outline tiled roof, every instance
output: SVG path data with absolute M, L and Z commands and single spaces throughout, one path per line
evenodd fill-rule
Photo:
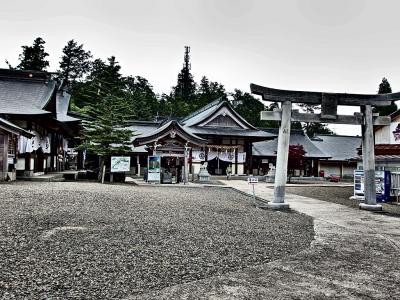
M 144 134 L 139 137 L 135 138 L 134 143 L 135 144 L 145 143 L 143 141 L 147 141 L 155 139 L 159 138 L 158 137 L 158 136 L 162 136 L 167 132 L 173 128 L 177 131 L 177 133 L 183 134 L 189 141 L 195 144 L 201 145 L 206 143 L 206 140 L 196 135 L 186 128 L 181 125 L 176 121 L 169 121 L 169 122 L 154 130 L 146 134 Z
M 312 158 L 330 158 L 330 155 L 328 155 L 315 146 L 313 142 L 301 131 L 297 130 L 292 130 L 290 137 L 290 145 L 295 145 L 299 144 L 303 146 L 305 151 L 305 157 Z M 256 156 L 276 156 L 277 146 L 278 142 L 278 138 L 273 139 L 275 140 L 258 142 L 253 143 L 252 155 Z M 274 128 L 271 132 L 275 132 Z
M 249 129 L 257 131 L 258 129 L 256 128 L 248 122 L 234 110 L 231 106 L 228 101 L 224 100 L 223 98 L 219 98 L 195 112 L 186 117 L 179 121 L 179 123 L 186 127 L 190 127 L 195 125 L 205 120 L 210 117 L 214 114 L 218 112 L 222 107 L 227 107 L 228 110 L 231 111 L 242 124 Z
M 260 130 L 252 130 L 244 129 L 217 127 L 206 127 L 192 126 L 194 127 L 189 127 L 188 129 L 195 134 L 202 135 L 225 135 L 239 137 L 253 137 L 263 139 L 270 139 L 277 136 L 274 134 Z
M 316 135 L 312 140 L 315 145 L 325 153 L 331 157 L 330 160 L 338 160 L 340 161 L 347 160 L 357 155 L 357 150 L 361 145 L 362 138 L 358 136 L 353 136 L 331 135 Z
M 29 115 L 50 113 L 43 109 L 47 104 L 51 98 L 56 86 L 56 82 L 53 80 L 46 81 L 28 80 L 18 80 L 20 79 L 10 80 L 0 77 L 0 114 L 24 114 Z
M 74 122 L 82 120 L 68 115 L 69 102 L 70 102 L 71 95 L 65 92 L 60 91 L 62 92 L 57 93 L 56 103 L 57 119 L 58 121 L 65 122 Z

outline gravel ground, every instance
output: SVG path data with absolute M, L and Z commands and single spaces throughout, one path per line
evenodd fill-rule
M 302 186 L 286 186 L 286 192 L 298 195 L 312 198 L 335 203 L 340 204 L 359 209 L 359 201 L 349 199 L 353 194 L 353 186 L 321 186 L 306 185 Z M 400 206 L 395 204 L 387 203 L 381 203 L 383 206 L 383 210 L 387 215 L 395 217 L 400 217 Z
M 0 299 L 117 299 L 161 289 L 168 286 L 222 274 L 265 263 L 309 247 L 314 235 L 312 218 L 300 214 L 257 209 L 252 206 L 252 199 L 229 189 L 210 188 L 139 187 L 120 185 L 104 185 L 93 183 L 62 182 L 58 183 L 21 183 L 0 185 Z

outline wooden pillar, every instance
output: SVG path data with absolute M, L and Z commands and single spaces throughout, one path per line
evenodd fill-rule
M 376 199 L 375 171 L 374 139 L 373 130 L 372 105 L 366 105 L 361 107 L 364 118 L 364 124 L 362 127 L 362 154 L 363 158 L 364 180 L 364 194 L 365 198 L 364 203 L 360 203 L 359 208 L 369 210 L 382 210 L 382 206 L 377 204 Z
M 291 109 L 292 105 L 291 101 L 283 101 L 282 104 L 282 116 L 281 123 L 279 129 L 278 143 L 276 163 L 275 185 L 274 188 L 274 199 L 267 205 L 271 208 L 276 209 L 289 209 L 289 204 L 285 200 L 285 189 L 287 178 L 287 171 L 289 148 L 290 135 L 291 121 Z
M 235 148 L 237 149 L 234 149 L 235 157 L 235 162 L 234 167 L 235 167 L 234 171 L 235 169 L 234 174 L 237 175 L 238 175 L 238 152 L 239 148 Z
M 138 153 L 136 157 L 137 167 L 137 176 L 140 176 L 140 157 Z
M 8 159 L 8 134 L 6 133 L 0 133 L 0 181 L 4 181 L 7 179 Z

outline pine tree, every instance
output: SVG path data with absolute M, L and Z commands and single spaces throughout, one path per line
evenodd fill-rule
M 92 56 L 90 51 L 85 51 L 83 48 L 83 44 L 79 45 L 72 39 L 67 44 L 63 49 L 63 54 L 61 58 L 60 64 L 60 68 L 59 72 L 67 84 L 72 83 L 72 84 L 79 80 L 81 80 L 86 73 L 90 70 L 91 63 L 90 60 Z
M 317 122 L 305 122 L 301 123 L 301 129 L 308 135 L 306 136 L 312 137 L 316 135 L 317 134 L 334 134 L 334 132 L 325 124 Z M 298 105 L 304 112 L 314 114 L 316 110 L 320 109 L 320 105 L 307 104 L 301 103 L 302 104 L 298 104 Z
M 389 105 L 387 106 L 376 106 L 373 111 L 379 113 L 379 115 L 384 116 L 386 116 L 396 111 L 397 110 L 397 106 L 394 101 Z M 384 77 L 379 85 L 378 95 L 379 94 L 383 94 L 392 93 L 392 89 L 388 80 Z
M 229 94 L 233 97 L 233 103 L 235 103 L 235 108 L 236 112 L 240 114 L 244 118 L 251 124 L 256 127 L 273 128 L 277 127 L 277 122 L 261 120 L 260 115 L 261 111 L 272 110 L 273 107 L 266 108 L 264 104 L 252 95 L 246 92 L 242 92 L 240 89 L 235 89 L 234 93 Z
M 196 84 L 190 71 L 191 67 L 190 62 L 190 57 L 189 55 L 190 51 L 190 47 L 185 46 L 184 64 L 182 69 L 178 75 L 177 83 L 175 87 L 172 88 L 172 91 L 167 100 L 172 103 L 172 107 L 173 109 L 172 114 L 176 116 L 184 116 L 196 109 L 195 101 L 196 91 Z
M 141 120 L 152 120 L 156 116 L 159 111 L 159 105 L 156 94 L 154 93 L 153 88 L 145 78 L 138 76 L 134 77 L 130 76 L 125 79 L 125 98 L 127 99 L 129 108 L 132 110 L 132 119 Z
M 86 110 L 90 107 L 96 105 L 100 98 L 104 97 L 106 95 L 110 95 L 117 96 L 117 99 L 123 98 L 124 92 L 124 79 L 120 72 L 121 67 L 116 60 L 114 56 L 110 56 L 105 63 L 102 59 L 97 59 L 93 61 L 90 71 L 85 82 L 78 82 L 73 86 L 71 91 L 73 104 L 77 107 Z
M 123 100 L 119 99 L 115 96 L 111 95 L 107 95 L 100 99 L 96 106 L 92 106 L 88 113 L 92 118 L 92 120 L 84 122 L 84 127 L 86 142 L 80 147 L 94 154 L 98 155 L 100 169 L 98 179 L 100 180 L 102 177 L 103 166 L 108 164 L 111 155 L 118 154 L 123 154 L 131 150 L 131 142 L 133 135 L 132 131 L 124 128 L 128 117 Z
M 223 85 L 217 82 L 210 82 L 208 78 L 205 76 L 203 76 L 200 82 L 198 89 L 196 93 L 196 109 L 200 108 L 217 99 L 222 97 L 226 97 L 227 95 L 225 91 L 225 89 Z
M 45 52 L 44 46 L 45 42 L 42 38 L 38 37 L 34 41 L 32 46 L 22 46 L 23 52 L 19 56 L 20 63 L 15 69 L 24 70 L 41 71 L 45 71 L 49 65 L 49 61 L 46 60 L 46 57 L 50 55 Z

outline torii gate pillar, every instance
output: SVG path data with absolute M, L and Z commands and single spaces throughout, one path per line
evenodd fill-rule
M 262 96 L 263 100 L 283 103 L 280 111 L 265 111 L 261 112 L 261 120 L 272 120 L 281 122 L 279 130 L 277 156 L 275 181 L 274 198 L 269 204 L 270 207 L 276 209 L 286 209 L 290 207 L 285 201 L 285 188 L 287 177 L 287 168 L 289 148 L 290 132 L 290 121 L 361 125 L 363 137 L 362 143 L 363 161 L 365 184 L 365 202 L 360 204 L 360 209 L 373 210 L 382 210 L 382 206 L 376 203 L 375 172 L 374 141 L 373 130 L 373 125 L 389 125 L 391 120 L 387 116 L 375 117 L 372 113 L 372 106 L 380 106 L 389 105 L 394 101 L 400 100 L 400 93 L 396 93 L 375 95 L 313 92 L 281 90 L 251 84 L 250 87 L 252 93 Z M 321 114 L 300 113 L 295 110 L 291 111 L 292 103 L 302 103 L 314 105 L 321 105 Z M 346 115 L 337 115 L 337 105 L 361 106 L 361 114 L 357 113 L 352 116 Z
M 376 197 L 375 174 L 375 162 L 374 145 L 373 122 L 373 118 L 372 109 L 371 105 L 364 105 L 366 106 L 361 106 L 361 110 L 364 116 L 364 125 L 362 125 L 362 150 L 363 158 L 364 180 L 364 194 L 365 202 L 359 204 L 361 209 L 381 211 L 383 206 L 377 204 Z
M 274 199 L 268 203 L 268 206 L 273 209 L 289 209 L 289 204 L 285 200 L 285 189 L 287 178 L 288 155 L 289 151 L 289 145 L 291 125 L 291 115 L 292 105 L 291 101 L 284 101 L 281 105 L 282 115 L 279 130 L 278 143 L 276 163 L 276 168 L 274 190 Z

